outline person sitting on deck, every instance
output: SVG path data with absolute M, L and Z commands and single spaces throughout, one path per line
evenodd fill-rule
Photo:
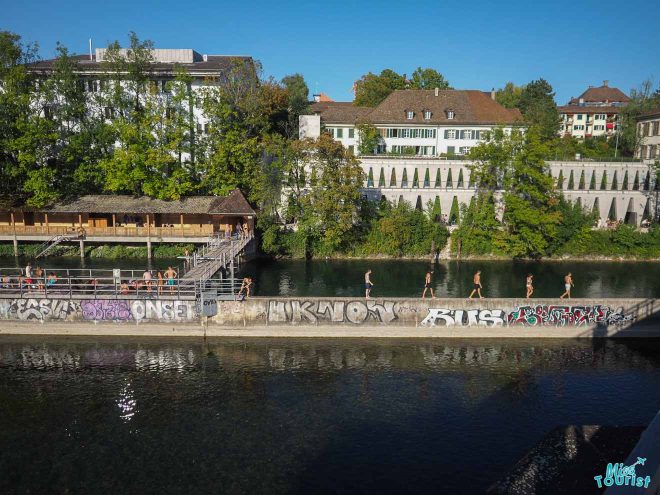
M 10 287 L 11 277 L 10 279 L 9 275 L 4 275 L 2 279 L 2 288 L 5 289 L 9 289 Z
M 58 279 L 55 273 L 51 272 L 48 276 L 46 280 L 46 287 L 48 287 L 48 288 L 52 287 L 56 284 Z
M 122 281 L 120 285 L 120 289 L 119 290 L 120 294 L 127 295 L 129 292 L 129 285 L 124 281 Z

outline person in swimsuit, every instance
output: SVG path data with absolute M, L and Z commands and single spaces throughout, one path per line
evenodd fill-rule
M 529 273 L 526 279 L 526 298 L 530 298 L 532 295 L 534 290 L 533 287 L 533 275 Z
M 252 279 L 249 277 L 245 277 L 242 282 L 242 284 L 236 297 L 236 299 L 240 298 L 240 297 L 245 289 L 245 299 L 249 298 L 250 296 L 250 292 L 252 283 Z
M 163 288 L 164 280 L 162 272 L 159 270 L 157 273 L 157 279 L 158 295 L 162 295 L 163 291 Z
M 434 291 L 432 285 L 432 276 L 434 272 L 430 270 L 426 272 L 425 279 L 425 284 L 422 297 L 424 300 L 427 290 L 430 290 L 431 295 L 432 299 L 435 299 Z
M 567 298 L 571 299 L 571 288 L 574 287 L 573 281 L 572 279 L 572 275 L 570 272 L 564 277 L 565 287 L 565 291 L 560 297 L 560 299 Z
M 470 295 L 469 298 L 473 298 L 473 297 L 476 292 L 479 296 L 479 298 L 483 298 L 483 297 L 481 293 L 482 286 L 480 277 L 481 271 L 479 270 L 474 274 L 473 279 L 473 290 Z
M 370 268 L 365 274 L 364 276 L 365 282 L 365 298 L 368 299 L 370 298 L 371 291 L 374 284 L 372 282 L 370 278 L 372 272 Z
M 175 280 L 177 276 L 177 273 L 170 265 L 165 273 L 166 283 L 170 288 L 170 293 L 174 293 Z

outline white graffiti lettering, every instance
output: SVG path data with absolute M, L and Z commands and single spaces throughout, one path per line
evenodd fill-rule
M 504 325 L 504 311 L 499 309 L 493 310 L 485 309 L 481 310 L 477 309 L 471 310 L 457 310 L 442 308 L 430 308 L 427 316 L 419 323 L 423 326 L 498 326 Z

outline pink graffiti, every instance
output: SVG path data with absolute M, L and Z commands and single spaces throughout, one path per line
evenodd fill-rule
M 112 300 L 83 300 L 81 304 L 83 315 L 83 319 L 87 320 L 106 321 L 124 321 L 133 319 L 130 307 L 128 301 L 120 300 L 116 301 Z

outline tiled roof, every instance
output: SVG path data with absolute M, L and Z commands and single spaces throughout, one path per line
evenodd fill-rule
M 192 74 L 213 72 L 222 73 L 230 71 L 238 63 L 244 63 L 253 70 L 253 59 L 248 56 L 234 56 L 208 55 L 206 61 L 201 60 L 190 63 L 179 63 L 157 62 L 150 65 L 150 71 L 158 73 L 172 73 L 176 66 L 184 68 Z M 105 67 L 103 62 L 96 62 L 95 56 L 90 60 L 89 55 L 75 55 L 71 57 L 78 61 L 77 68 L 82 72 L 96 72 L 103 71 Z M 28 70 L 39 72 L 49 72 L 53 70 L 56 59 L 49 59 L 35 62 L 28 65 Z
M 615 114 L 619 113 L 623 108 L 619 106 L 587 106 L 569 105 L 557 107 L 558 112 L 561 114 Z
M 507 109 L 491 98 L 489 94 L 476 90 L 439 90 L 436 97 L 436 90 L 396 90 L 369 113 L 368 120 L 375 124 L 387 123 L 434 124 L 511 124 L 522 122 L 522 115 L 518 109 Z M 413 119 L 407 119 L 407 111 L 414 111 Z M 430 119 L 424 119 L 424 111 L 431 111 Z M 448 119 L 448 111 L 454 112 L 454 119 Z
M 375 108 L 356 106 L 349 102 L 319 102 L 311 104 L 311 112 L 320 114 L 323 121 L 330 124 L 351 124 L 367 121 L 375 125 L 384 124 L 505 124 L 522 123 L 522 116 L 518 109 L 507 109 L 492 99 L 489 93 L 476 90 L 439 90 L 437 97 L 434 90 L 396 90 Z M 424 111 L 431 111 L 431 119 L 424 119 Z M 407 111 L 414 111 L 413 119 L 407 119 Z M 448 111 L 454 112 L 454 119 L 448 119 Z
M 660 117 L 660 107 L 657 108 L 653 110 L 647 111 L 638 116 L 637 119 L 639 121 L 652 118 Z
M 160 200 L 147 197 L 137 197 L 126 195 L 86 195 L 75 200 L 61 202 L 40 210 L 52 213 L 95 213 L 144 214 L 148 213 L 171 214 L 209 214 L 213 213 L 226 214 L 255 215 L 254 211 L 250 206 L 240 191 L 236 188 L 227 197 L 209 196 L 194 196 L 171 201 Z
M 354 124 L 364 119 L 373 109 L 369 107 L 359 107 L 350 102 L 315 102 L 310 105 L 310 109 L 312 113 L 320 113 L 323 121 L 328 123 L 347 124 Z
M 588 89 L 577 98 L 572 98 L 568 104 L 576 105 L 579 104 L 580 99 L 583 99 L 585 103 L 602 102 L 629 102 L 630 98 L 617 88 L 605 85 L 598 87 L 591 87 Z

